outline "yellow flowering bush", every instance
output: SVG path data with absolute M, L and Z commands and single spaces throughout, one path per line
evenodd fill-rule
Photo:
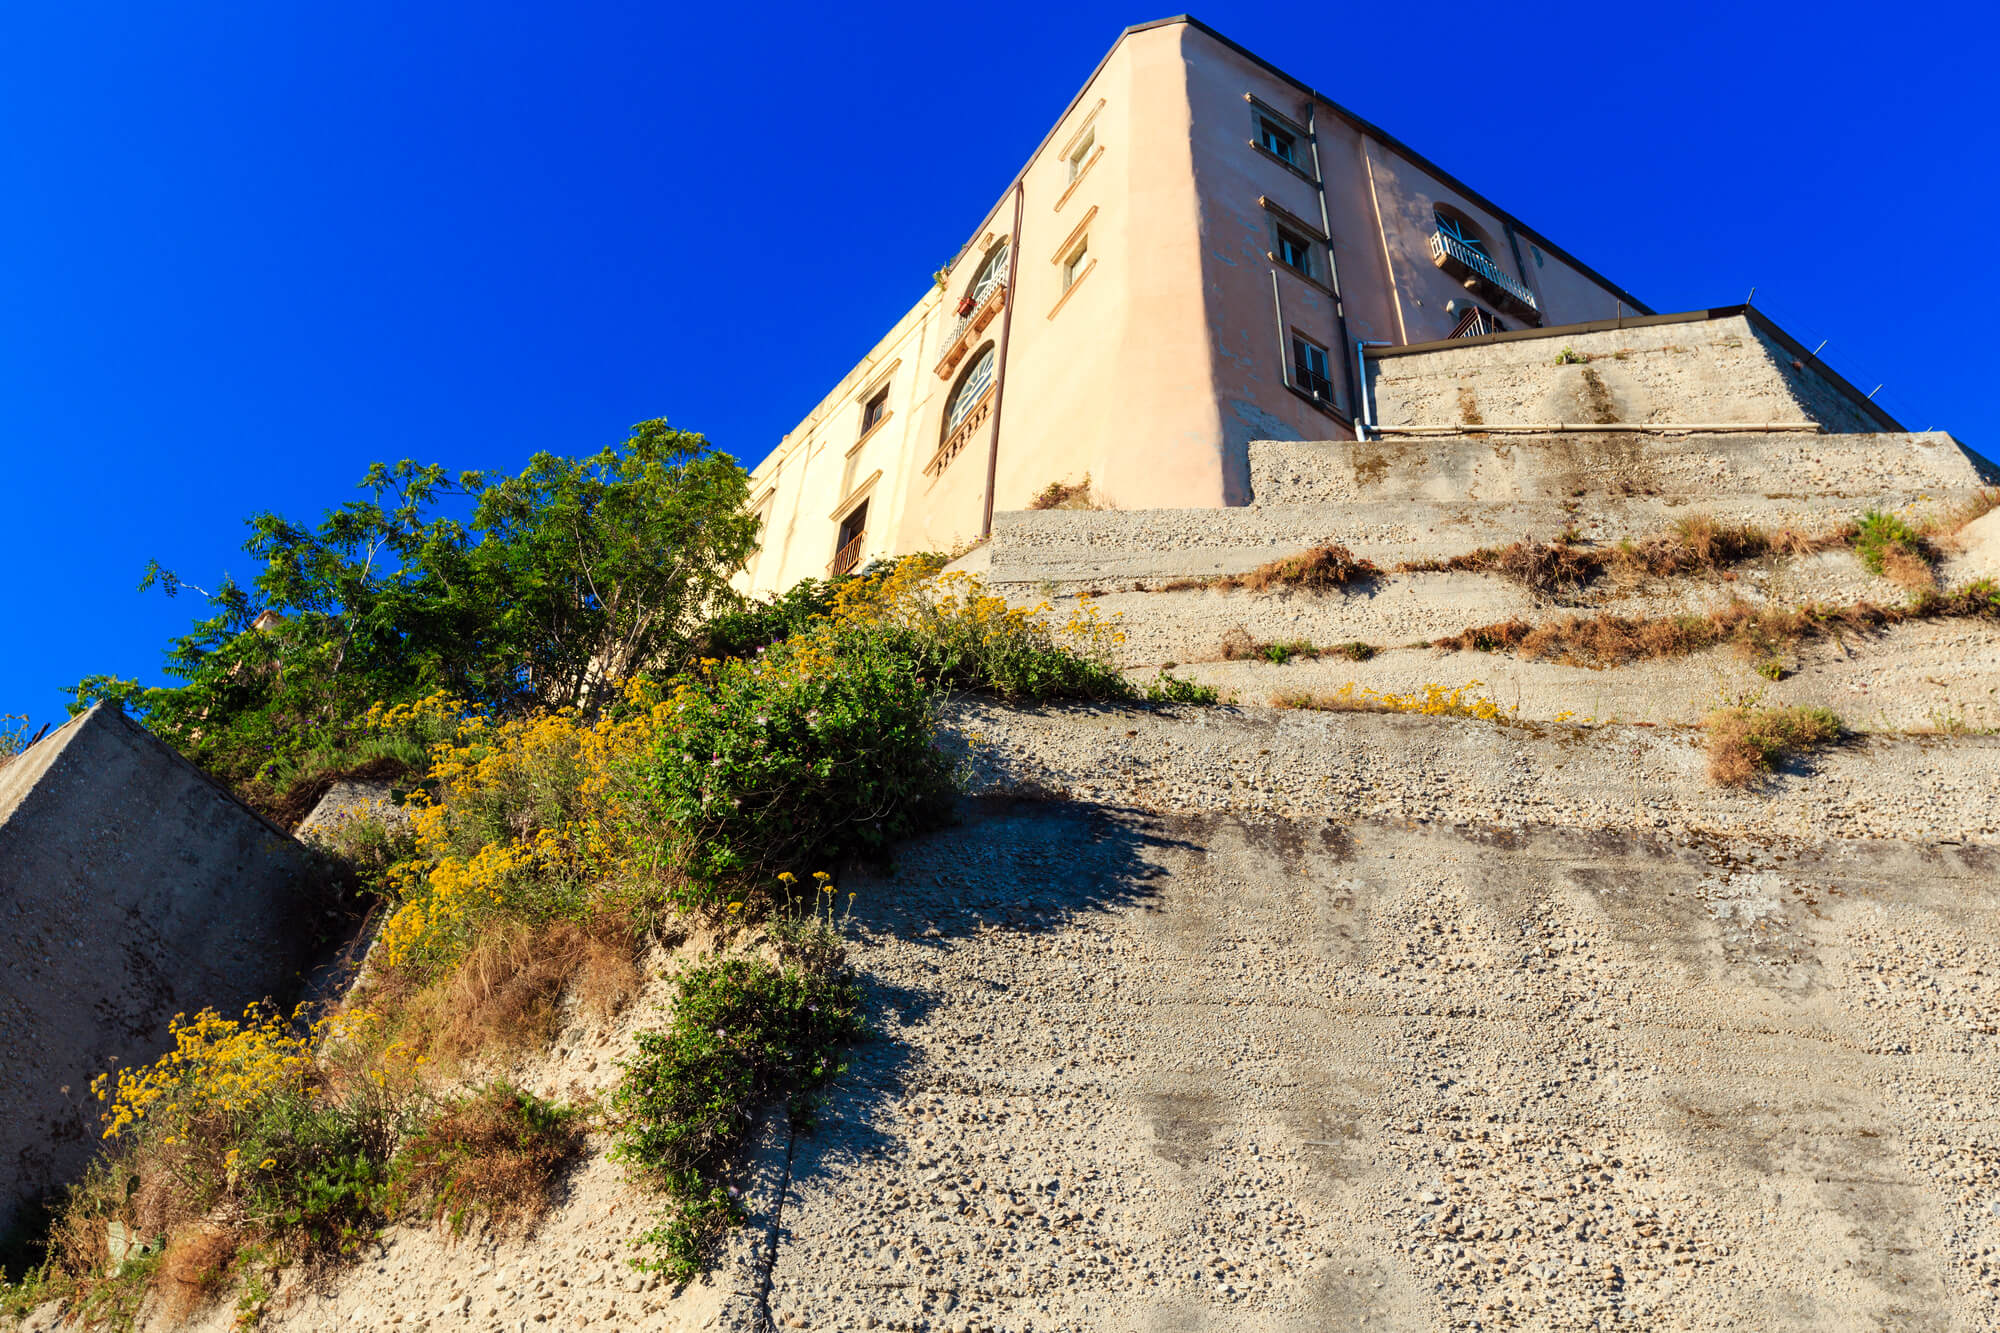
M 1457 717 L 1504 723 L 1515 721 L 1517 707 L 1504 705 L 1476 692 L 1484 682 L 1474 680 L 1452 688 L 1431 682 L 1410 693 L 1380 692 L 1350 681 L 1334 692 L 1317 694 L 1295 693 L 1277 695 L 1271 702 L 1277 707 L 1314 710 L 1396 712 L 1438 717 Z
M 101 1074 L 91 1085 L 98 1099 L 106 1103 L 103 1136 L 108 1139 L 144 1128 L 163 1135 L 167 1144 L 189 1133 L 193 1121 L 211 1115 L 234 1116 L 253 1112 L 278 1093 L 302 1089 L 312 1069 L 314 1041 L 320 1029 L 304 1023 L 302 1013 L 289 1018 L 263 1005 L 251 1005 L 238 1020 L 224 1019 L 212 1010 L 204 1010 L 191 1019 L 177 1014 L 169 1026 L 174 1047 L 150 1065 L 119 1070 L 115 1078 Z
M 582 913 L 611 886 L 645 878 L 650 869 L 631 772 L 633 761 L 674 713 L 651 683 L 636 681 L 627 686 L 623 706 L 592 721 L 571 709 L 496 723 L 478 716 L 466 717 L 455 737 L 434 746 L 429 777 L 432 790 L 413 800 L 416 856 L 391 870 L 390 884 L 399 905 L 384 927 L 377 947 L 388 966 L 433 969 L 460 957 L 486 919 L 497 914 L 533 921 Z

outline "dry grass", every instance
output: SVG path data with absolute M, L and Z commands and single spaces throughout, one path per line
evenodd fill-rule
M 1028 502 L 1026 509 L 1034 511 L 1059 510 L 1089 510 L 1111 508 L 1108 504 L 1094 502 L 1092 496 L 1092 482 L 1089 474 L 1085 473 L 1081 481 L 1076 483 L 1058 481 L 1052 482 Z
M 1800 706 L 1769 708 L 1739 706 L 1717 709 L 1706 716 L 1701 725 L 1708 738 L 1708 766 L 1711 779 L 1723 786 L 1744 787 L 1769 773 L 1790 756 L 1824 746 L 1838 739 L 1844 730 L 1841 719 L 1826 708 Z
M 1597 667 L 1687 655 L 1725 643 L 1735 643 L 1747 658 L 1766 659 L 1783 647 L 1810 639 L 1841 634 L 1862 635 L 1912 618 L 1913 612 L 1861 602 L 1845 606 L 1810 605 L 1791 609 L 1755 607 L 1739 601 L 1715 612 L 1651 618 L 1614 615 L 1572 616 L 1538 625 L 1518 619 L 1476 627 L 1433 641 L 1432 647 L 1455 650 L 1510 651 L 1524 657 Z
M 1342 590 L 1371 583 L 1380 577 L 1382 571 L 1373 562 L 1357 557 L 1346 547 L 1336 544 L 1325 544 L 1293 556 L 1270 562 L 1244 574 L 1220 576 L 1207 581 L 1206 585 L 1220 590 L 1239 589 L 1261 593 L 1277 587 L 1295 588 L 1311 591 Z
M 1506 577 L 1539 594 L 1551 597 L 1572 594 L 1608 575 L 1628 585 L 1649 577 L 1663 578 L 1718 571 L 1781 549 L 1793 555 L 1842 545 L 1847 530 L 1815 537 L 1787 529 L 1776 538 L 1751 525 L 1727 525 L 1699 514 L 1677 522 L 1667 533 L 1605 546 L 1588 543 L 1567 532 L 1549 543 L 1527 539 L 1504 546 L 1482 548 L 1449 559 L 1404 562 L 1396 568 L 1401 572 L 1486 572 Z
M 1769 660 L 1795 644 L 1816 639 L 1867 635 L 1905 622 L 1953 618 L 2000 619 L 2000 581 L 1985 578 L 1944 593 L 1924 589 L 1906 607 L 1886 607 L 1866 600 L 1846 605 L 1809 604 L 1795 608 L 1757 607 L 1739 601 L 1714 612 L 1652 618 L 1625 617 L 1607 613 L 1590 616 L 1572 616 L 1538 625 L 1518 619 L 1475 627 L 1432 641 L 1430 646 L 1446 650 L 1509 651 L 1524 657 L 1595 667 L 1682 656 L 1727 643 L 1749 660 Z
M 242 1238 L 232 1229 L 212 1222 L 202 1221 L 180 1226 L 170 1236 L 161 1258 L 158 1285 L 168 1323 L 176 1324 L 221 1296 L 231 1280 Z
M 552 1186 L 562 1171 L 580 1155 L 584 1141 L 576 1113 L 557 1108 L 511 1085 L 497 1082 L 447 1104 L 404 1144 L 397 1158 L 399 1204 L 425 1209 L 433 1221 L 447 1221 L 462 1234 L 471 1215 L 484 1212 L 498 1232 L 525 1231 L 541 1220 L 550 1206 Z
M 518 921 L 500 924 L 488 930 L 448 974 L 419 987 L 387 968 L 375 978 L 364 1003 L 389 1015 L 394 1034 L 448 1069 L 473 1056 L 516 1053 L 546 1045 L 561 1027 L 561 1000 L 567 991 L 598 1018 L 608 1018 L 624 1008 L 643 982 L 637 959 L 641 939 L 630 921 L 604 916 L 584 925 L 562 920 L 533 926 Z

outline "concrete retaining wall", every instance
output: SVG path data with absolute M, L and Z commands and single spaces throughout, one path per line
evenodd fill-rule
M 164 1047 L 170 1017 L 210 1006 L 232 1016 L 250 1002 L 289 989 L 318 944 L 310 854 L 111 705 L 99 704 L 0 770 L 0 1033 L 0 1231 L 12 1224 L 24 1202 L 77 1176 L 98 1144 L 97 1105 L 89 1096 L 90 1079 L 113 1065 L 151 1061 Z
M 1817 422 L 1830 432 L 1884 431 L 1886 419 L 1857 403 L 1847 388 L 1825 374 L 1819 364 L 1784 347 L 1746 314 L 1554 336 L 1465 341 L 1463 345 L 1370 357 L 1369 374 L 1376 422 L 1384 426 L 1573 423 Z M 1565 348 L 1588 361 L 1557 364 Z

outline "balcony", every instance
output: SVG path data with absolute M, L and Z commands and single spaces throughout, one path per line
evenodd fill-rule
M 851 573 L 858 563 L 866 533 L 857 533 L 838 550 L 829 566 L 829 575 L 837 577 Z
M 943 343 L 945 351 L 935 370 L 940 378 L 949 380 L 978 337 L 1005 306 L 1007 289 L 1002 272 L 985 279 L 961 304 L 966 310 L 948 330 Z
M 1501 269 L 1481 250 L 1439 229 L 1430 236 L 1429 247 L 1435 265 L 1463 283 L 1467 287 L 1521 317 L 1539 320 L 1539 307 L 1533 292 L 1524 284 Z

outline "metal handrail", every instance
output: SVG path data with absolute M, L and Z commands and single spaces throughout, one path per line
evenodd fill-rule
M 1471 269 L 1482 278 L 1503 290 L 1530 309 L 1539 312 L 1539 305 L 1532 291 L 1524 284 L 1501 269 L 1484 253 L 1439 230 L 1431 235 L 1429 245 L 1434 260 L 1449 257 Z

